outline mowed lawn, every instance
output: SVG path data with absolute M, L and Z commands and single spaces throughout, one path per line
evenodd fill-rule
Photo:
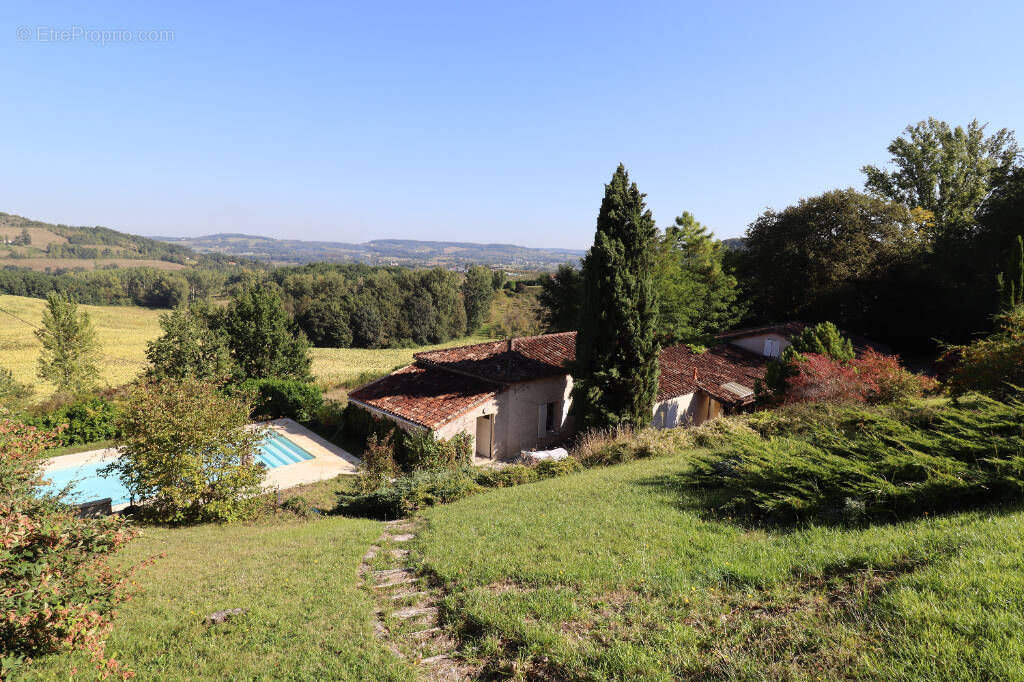
M 272 679 L 277 680 L 413 680 L 411 670 L 388 652 L 373 631 L 373 597 L 358 584 L 357 569 L 363 555 L 382 530 L 378 522 L 330 517 L 303 523 L 288 517 L 251 524 L 213 525 L 178 529 L 148 528 L 117 557 L 129 564 L 166 552 L 166 556 L 136 572 L 137 596 L 120 606 L 107 649 L 142 680 Z M 87 680 L 96 676 L 84 654 L 63 654 L 43 658 L 28 667 L 21 679 L 38 680 L 67 679 L 73 667 Z M 240 607 L 249 613 L 221 625 L 208 626 L 204 618 L 214 611 Z
M 146 368 L 146 343 L 160 336 L 159 316 L 167 311 L 128 306 L 101 306 L 81 305 L 82 309 L 89 313 L 96 328 L 102 352 L 99 364 L 102 383 L 111 386 L 122 385 L 129 382 Z M 318 348 L 311 349 L 313 376 L 326 389 L 342 385 L 354 386 L 360 379 L 379 376 L 397 367 L 410 363 L 414 352 L 483 341 L 483 337 L 473 336 L 433 346 L 398 349 Z M 53 393 L 54 387 L 39 380 L 36 375 L 41 346 L 32 327 L 0 312 L 0 365 L 12 370 L 17 380 L 35 385 L 38 399 Z M 0 307 L 33 325 L 40 326 L 45 303 L 42 299 L 0 295 Z
M 678 475 L 688 466 L 686 454 L 601 469 L 481 495 L 425 513 L 429 526 L 417 537 L 413 559 L 447 586 L 446 618 L 462 636 L 466 653 L 485 659 L 498 674 L 586 680 L 763 679 L 1024 679 L 1024 511 L 1020 508 L 990 510 L 859 528 L 813 527 L 769 531 L 709 515 L 703 496 L 682 484 Z

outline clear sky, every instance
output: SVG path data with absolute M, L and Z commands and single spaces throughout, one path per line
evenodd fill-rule
M 589 247 L 604 184 L 621 160 L 644 192 L 660 226 L 687 209 L 722 237 L 738 236 L 765 207 L 779 208 L 831 188 L 862 185 L 861 165 L 887 161 L 886 146 L 907 125 L 932 115 L 956 124 L 976 119 L 1024 133 L 1024 2 L 668 2 L 664 3 L 472 2 L 50 2 L 9 0 L 0 7 L 0 83 L 3 87 L 0 210 L 47 221 L 112 227 L 139 234 L 191 235 L 237 231 L 287 238 L 356 241 L 383 238 L 483 241 L 577 248 Z M 91 31 L 126 32 L 130 38 L 103 36 Z

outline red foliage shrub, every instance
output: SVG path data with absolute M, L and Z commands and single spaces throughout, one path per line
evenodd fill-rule
M 783 397 L 783 402 L 788 403 L 812 401 L 827 401 L 864 402 L 871 387 L 866 384 L 852 364 L 840 362 L 828 356 L 814 353 L 806 353 L 794 364 L 795 374 L 786 379 L 786 390 Z
M 851 363 L 867 389 L 865 400 L 876 403 L 889 403 L 908 400 L 922 395 L 927 379 L 914 374 L 901 366 L 897 355 L 886 355 L 869 348 L 864 354 Z
M 89 652 L 102 678 L 116 673 L 126 679 L 134 675 L 104 653 L 111 609 L 122 599 L 128 572 L 110 570 L 104 559 L 137 534 L 117 518 L 81 519 L 51 496 L 41 494 L 42 477 L 39 454 L 53 442 L 53 435 L 11 419 L 0 409 L 0 539 L 0 678 L 7 678 L 14 669 L 43 654 L 63 649 L 79 648 Z
M 840 362 L 826 355 L 804 353 L 792 366 L 793 375 L 786 378 L 786 388 L 783 398 L 784 403 L 824 401 L 888 403 L 920 396 L 925 385 L 921 378 L 900 366 L 898 356 L 883 354 L 869 348 L 862 356 L 849 362 Z

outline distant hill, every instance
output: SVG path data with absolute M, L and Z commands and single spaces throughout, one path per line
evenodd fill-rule
M 90 270 L 113 266 L 120 267 L 146 266 L 167 270 L 175 270 L 193 266 L 225 264 L 229 259 L 221 254 L 202 254 L 182 244 L 175 244 L 121 232 L 105 227 L 89 227 L 52 224 L 0 212 L 0 268 L 10 266 L 43 271 L 83 269 Z
M 746 247 L 746 240 L 743 238 L 730 238 L 721 240 L 722 245 L 728 250 L 743 251 Z
M 391 239 L 377 239 L 362 244 L 322 241 L 284 240 L 241 234 L 215 234 L 193 238 L 155 237 L 159 241 L 188 247 L 198 252 L 228 254 L 260 259 L 283 264 L 306 263 L 320 261 L 357 262 L 375 265 L 442 266 L 447 267 L 474 264 L 505 266 L 528 270 L 552 269 L 561 263 L 574 262 L 583 257 L 584 252 L 580 250 L 549 248 L 531 248 L 508 244 L 491 244 Z

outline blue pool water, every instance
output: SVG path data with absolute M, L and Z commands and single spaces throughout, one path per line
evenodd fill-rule
M 51 482 L 46 488 L 57 492 L 74 481 L 74 486 L 66 501 L 75 504 L 110 497 L 114 506 L 127 503 L 131 501 L 127 490 L 116 476 L 102 477 L 97 472 L 111 462 L 109 460 L 101 462 L 51 471 L 45 475 Z M 271 431 L 261 444 L 256 459 L 270 469 L 313 459 L 312 455 L 288 439 Z

